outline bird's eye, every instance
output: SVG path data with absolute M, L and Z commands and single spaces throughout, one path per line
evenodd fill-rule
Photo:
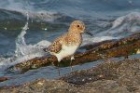
M 80 25 L 77 25 L 77 27 L 80 27 Z

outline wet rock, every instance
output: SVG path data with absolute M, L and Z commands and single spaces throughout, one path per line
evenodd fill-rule
M 3 93 L 49 93 L 47 92 L 52 93 L 68 93 L 70 88 L 70 85 L 67 83 L 63 81 L 59 80 L 50 80 L 40 79 L 33 82 L 24 84 L 24 85 L 12 88 L 10 86 L 7 91 L 7 87 L 2 89 L 0 89 L 0 92 Z
M 138 60 L 132 60 L 134 61 L 127 60 L 127 62 L 123 62 L 119 68 L 117 70 L 118 76 L 119 76 L 117 81 L 120 85 L 124 86 L 124 84 L 129 92 L 134 92 L 132 93 L 136 92 L 134 93 L 138 92 L 136 93 L 140 92 L 140 62 L 139 64 L 140 60 L 140 59 Z
M 9 77 L 0 77 L 0 82 L 1 82 L 11 79 Z
M 101 64 L 97 66 L 87 70 L 77 71 L 71 73 L 59 79 L 55 80 L 39 79 L 32 82 L 29 82 L 25 84 L 17 86 L 3 87 L 0 88 L 0 93 L 140 93 L 140 59 L 135 59 L 131 60 L 125 60 L 117 62 L 111 61 L 111 60 Z

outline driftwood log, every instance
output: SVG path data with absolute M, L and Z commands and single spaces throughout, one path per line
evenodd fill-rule
M 135 34 L 128 36 L 128 37 L 117 40 L 110 40 L 101 42 L 94 44 L 86 45 L 80 48 L 82 49 L 86 49 L 86 51 L 84 52 L 77 53 L 73 56 L 75 56 L 75 60 L 73 61 L 72 65 L 75 65 L 90 62 L 100 59 L 107 59 L 113 57 L 118 57 L 125 56 L 123 57 L 128 58 L 128 56 L 133 54 L 137 54 L 140 48 L 140 33 L 135 33 Z M 25 72 L 31 69 L 35 69 L 40 67 L 47 66 L 51 65 L 52 63 L 56 65 L 57 64 L 57 60 L 56 57 L 52 56 L 43 56 L 45 57 L 35 58 L 34 58 L 25 62 L 19 63 L 8 68 L 9 71 L 16 72 Z M 61 62 L 60 66 L 69 66 L 70 60 L 70 58 L 68 57 L 64 59 Z

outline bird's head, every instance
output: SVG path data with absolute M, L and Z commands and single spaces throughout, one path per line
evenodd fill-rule
M 76 21 L 73 21 L 70 25 L 69 31 L 75 31 L 79 33 L 84 33 L 85 31 L 85 25 L 82 21 L 78 20 L 74 20 Z

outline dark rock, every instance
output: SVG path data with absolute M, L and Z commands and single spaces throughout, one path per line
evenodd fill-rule
M 0 82 L 1 82 L 11 79 L 9 77 L 0 77 Z
M 135 59 L 131 60 L 125 60 L 117 62 L 111 61 L 101 64 L 96 67 L 86 70 L 79 71 L 73 72 L 70 74 L 60 78 L 61 79 L 55 80 L 50 80 L 42 79 L 36 80 L 32 82 L 29 82 L 25 84 L 19 86 L 1 87 L 0 89 L 0 93 L 79 93 L 77 92 L 82 93 L 140 93 L 140 59 Z

